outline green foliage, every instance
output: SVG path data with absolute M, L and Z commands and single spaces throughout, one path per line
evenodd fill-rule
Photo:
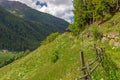
M 100 29 L 96 26 L 94 26 L 92 30 L 93 35 L 96 40 L 101 40 L 101 39 L 103 36 L 102 30 L 101 32 Z
M 27 50 L 23 52 L 11 52 L 7 51 L 3 52 L 5 51 L 0 51 L 0 68 L 9 64 L 16 60 L 21 58 L 25 56 L 29 53 L 31 52 L 28 50 Z
M 44 45 L 53 41 L 59 36 L 59 33 L 57 32 L 50 34 L 45 40 L 40 43 Z
M 74 5 L 74 12 L 73 10 L 74 16 L 74 26 L 71 27 L 75 27 L 70 29 L 74 32 L 79 32 L 84 30 L 84 24 L 85 26 L 84 22 L 85 24 L 84 19 L 84 12 L 82 6 L 83 8 L 83 4 L 82 0 L 74 0 L 73 7 Z
M 74 27 L 70 29 L 74 32 L 80 32 L 84 30 L 85 29 L 85 25 L 89 25 L 95 22 L 99 22 L 97 23 L 99 24 L 111 18 L 117 10 L 116 9 L 117 5 L 120 5 L 119 1 L 117 0 L 110 0 L 112 1 L 106 0 L 75 0 L 73 1 L 74 11 L 73 9 L 74 17 L 74 26 L 70 26 L 70 27 Z
M 56 52 L 52 54 L 51 59 L 52 62 L 55 63 L 58 61 L 59 57 L 57 50 Z
M 11 52 L 4 52 L 0 51 L 0 67 L 4 67 L 3 66 L 8 64 L 12 62 L 12 59 L 14 59 L 14 54 L 11 54 Z

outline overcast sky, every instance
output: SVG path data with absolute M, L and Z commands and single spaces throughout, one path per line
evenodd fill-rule
M 70 22 L 72 21 L 70 20 L 74 18 L 71 17 L 73 17 L 73 13 L 72 12 L 73 8 L 72 4 L 72 0 L 12 0 L 15 1 L 19 1 L 26 4 L 31 7 L 40 11 L 48 13 L 60 18 L 64 19 Z

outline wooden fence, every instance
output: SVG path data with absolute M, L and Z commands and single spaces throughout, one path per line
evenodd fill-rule
M 104 48 L 95 48 L 96 52 L 96 57 L 93 61 L 89 62 L 87 61 L 86 63 L 84 59 L 84 53 L 82 52 L 80 52 L 81 61 L 80 59 L 82 67 L 82 69 L 81 67 L 82 75 L 78 80 L 82 80 L 80 79 L 87 80 L 91 80 L 91 76 L 92 74 L 100 64 L 103 59 L 104 55 L 103 57 L 104 52 Z M 92 68 L 91 69 L 92 64 L 94 67 Z M 95 63 L 95 66 L 94 65 Z

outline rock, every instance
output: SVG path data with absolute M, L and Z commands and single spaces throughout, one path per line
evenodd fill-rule
M 107 37 L 107 33 L 104 33 L 103 36 L 106 37 Z
M 116 48 L 120 47 L 120 42 L 114 42 L 114 47 L 118 47 Z
M 102 44 L 103 43 L 108 42 L 108 38 L 104 37 L 101 39 Z
M 111 46 L 115 46 L 114 45 L 115 40 L 113 39 L 112 38 L 109 42 L 110 47 Z
M 113 39 L 118 36 L 119 36 L 119 32 L 112 32 L 107 34 L 109 35 L 107 37 L 111 39 Z

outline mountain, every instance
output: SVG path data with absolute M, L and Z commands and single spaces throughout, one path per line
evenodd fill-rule
M 119 54 L 120 50 L 120 47 L 114 47 L 113 45 L 109 45 L 107 40 L 105 43 L 104 43 L 100 41 L 100 39 L 99 38 L 96 42 L 96 34 L 93 33 L 104 33 L 105 35 L 110 33 L 113 32 L 119 32 L 120 30 L 119 25 L 120 27 L 120 18 L 117 17 L 120 16 L 120 12 L 119 12 L 111 19 L 103 24 L 101 24 L 101 27 L 98 27 L 98 25 L 96 23 L 84 31 L 84 35 L 82 32 L 82 37 L 80 36 L 75 36 L 70 33 L 65 33 L 56 37 L 51 43 L 51 38 L 49 35 L 49 39 L 47 36 L 47 40 L 50 40 L 50 43 L 49 43 L 42 45 L 34 51 L 29 54 L 25 57 L 14 62 L 13 63 L 2 68 L 0 68 L 0 80 L 78 80 L 78 78 L 82 76 L 81 71 L 80 55 L 80 51 L 83 51 L 84 53 L 85 58 L 85 62 L 89 61 L 90 62 L 96 58 L 96 54 L 94 46 L 96 44 L 97 47 L 104 47 L 105 49 L 105 53 L 103 54 L 104 58 L 100 64 L 97 68 L 92 74 L 91 78 L 93 79 L 91 80 L 119 80 L 120 78 L 120 68 L 119 70 L 120 62 Z M 99 63 L 99 61 L 94 64 L 93 63 L 91 67 L 93 70 L 93 67 Z M 113 26 L 112 22 L 117 21 L 118 23 L 114 25 Z M 117 41 L 120 42 L 120 38 L 118 37 L 117 36 Z M 89 37 L 86 35 L 90 35 Z M 97 32 L 94 31 L 97 30 Z
M 41 41 L 45 39 L 48 35 L 54 32 L 60 32 L 60 33 L 64 32 L 66 27 L 68 26 L 68 22 L 67 22 L 63 20 L 48 14 L 37 11 L 33 9 L 32 9 L 24 4 L 14 1 L 1 1 L 0 4 L 1 8 L 0 6 L 0 49 L 2 49 L 14 51 L 23 51 L 27 49 L 32 50 L 33 50 L 39 46 Z M 4 10 L 5 9 L 7 10 Z
M 68 27 L 68 22 L 67 22 L 62 19 L 58 18 L 46 13 L 41 12 L 31 8 L 24 4 L 17 1 L 3 1 L 0 3 L 0 7 L 1 6 L 5 9 L 12 13 L 13 14 L 22 18 L 36 22 L 38 22 L 47 26 L 51 26 L 49 27 L 54 26 L 56 27 L 56 24 L 58 28 L 61 28 L 61 26 L 64 31 L 66 28 L 67 25 Z

